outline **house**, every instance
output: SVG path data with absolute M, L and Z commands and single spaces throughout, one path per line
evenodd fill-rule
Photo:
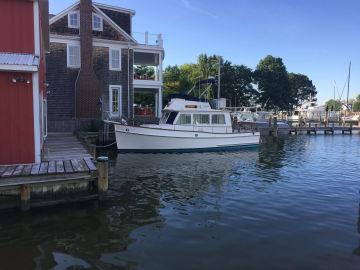
M 133 103 L 149 102 L 147 108 L 154 107 L 150 111 L 156 117 L 160 117 L 162 106 L 162 63 L 164 56 L 164 52 L 161 35 L 142 34 L 143 41 L 136 39 L 132 27 L 132 20 L 136 11 L 123 8 L 93 2 L 89 0 L 80 0 L 50 19 L 50 52 L 47 58 L 47 80 L 49 84 L 48 101 L 48 126 L 50 131 L 73 131 L 80 127 L 88 125 L 90 120 L 122 117 L 132 119 L 142 112 L 135 107 Z M 142 72 L 145 67 L 146 73 Z
M 0 164 L 18 164 L 40 162 L 43 140 L 46 135 L 46 91 L 44 58 L 45 52 L 48 48 L 48 0 L 0 0 L 0 22 L 1 26 L 0 39 L 0 121 L 1 125 L 0 134 Z

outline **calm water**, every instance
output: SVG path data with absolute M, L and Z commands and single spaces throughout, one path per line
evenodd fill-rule
M 109 200 L 98 207 L 94 203 L 32 211 L 28 214 L 4 214 L 0 216 L 0 269 L 175 269 L 360 269 L 360 220 L 359 216 L 360 186 L 360 136 L 320 136 L 291 137 L 277 143 L 265 143 L 258 149 L 234 152 L 178 154 L 125 154 L 113 155 L 111 166 L 111 188 Z

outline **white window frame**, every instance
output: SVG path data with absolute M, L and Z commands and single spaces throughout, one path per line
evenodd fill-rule
M 80 26 L 80 12 L 78 11 L 73 11 L 72 13 L 71 11 L 68 15 L 68 28 L 74 28 L 78 29 Z M 71 25 L 71 18 L 70 20 L 71 15 L 75 15 L 73 14 L 77 14 L 78 20 L 78 22 L 76 26 L 75 25 Z
M 110 46 L 109 51 L 109 70 L 120 71 L 121 71 L 121 67 L 122 63 L 121 64 L 122 60 L 121 62 L 122 55 L 122 51 L 121 48 L 111 48 Z M 112 57 L 112 51 L 118 51 L 119 53 L 119 66 L 118 68 L 114 68 L 112 65 L 113 60 Z
M 92 29 L 96 31 L 103 31 L 103 21 L 102 17 L 95 13 L 92 13 Z M 100 19 L 100 27 L 94 27 L 94 17 L 96 17 Z
M 120 85 L 109 85 L 109 112 L 111 117 L 120 117 L 122 114 L 122 86 Z M 118 109 L 119 111 L 118 113 L 114 113 L 113 110 L 112 102 L 113 98 L 113 89 L 116 89 L 114 88 L 119 89 L 119 95 L 118 93 L 119 99 L 118 101 L 119 103 Z
M 81 64 L 81 55 L 80 44 L 76 44 L 70 43 L 71 44 L 67 44 L 67 67 L 70 68 L 80 68 Z M 70 64 L 70 47 L 78 47 L 79 55 L 79 60 L 77 65 L 74 65 Z

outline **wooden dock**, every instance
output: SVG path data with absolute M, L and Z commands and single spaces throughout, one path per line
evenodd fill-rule
M 322 133 L 326 135 L 332 135 L 336 132 L 343 134 L 350 134 L 350 135 L 355 131 L 360 131 L 360 127 L 346 126 L 320 126 L 316 125 L 312 126 L 310 125 L 306 127 L 291 127 L 289 131 L 289 134 L 301 134 L 299 133 L 315 134 Z
M 78 159 L 53 160 L 35 164 L 28 164 L 18 165 L 0 166 L 0 209 L 16 208 L 19 207 L 25 211 L 31 208 L 36 207 L 88 200 L 98 198 L 106 192 L 108 184 L 108 163 L 107 158 L 99 158 L 97 166 L 89 157 Z

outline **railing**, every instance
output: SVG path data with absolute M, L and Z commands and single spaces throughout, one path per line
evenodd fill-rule
M 133 32 L 133 37 L 141 44 L 149 46 L 154 46 L 158 47 L 163 48 L 163 41 L 162 34 L 151 34 L 148 32 Z

